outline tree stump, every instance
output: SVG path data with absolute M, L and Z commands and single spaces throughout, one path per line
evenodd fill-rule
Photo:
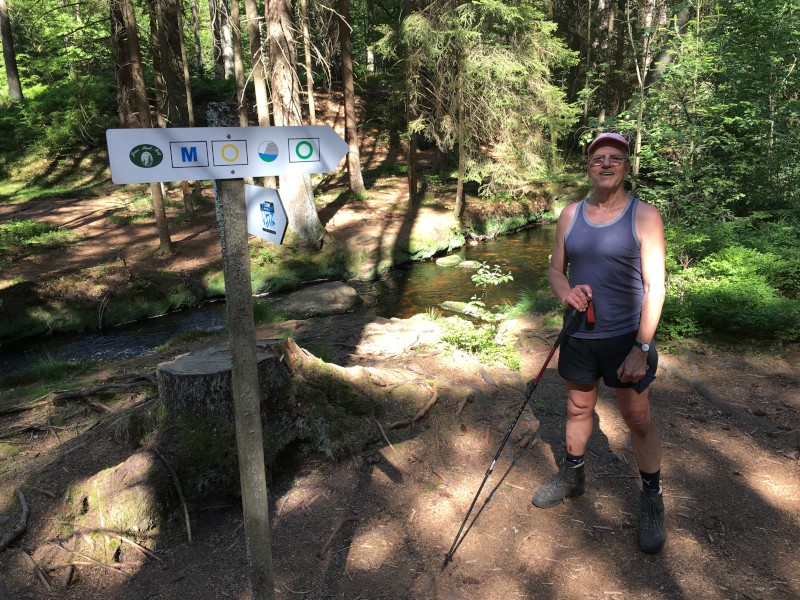
M 368 371 L 358 368 L 346 368 L 324 362 L 299 346 L 291 338 L 284 340 L 258 340 L 256 346 L 265 464 L 270 467 L 281 452 L 322 452 L 333 457 L 342 457 L 361 450 L 375 435 L 373 420 L 380 410 L 385 391 L 371 380 Z M 234 402 L 232 394 L 231 353 L 226 343 L 179 356 L 158 366 L 157 377 L 160 396 L 169 418 L 161 427 L 160 447 L 173 449 L 174 466 L 188 497 L 206 496 L 217 491 L 234 494 L 238 487 L 239 472 L 234 427 Z
M 234 406 L 231 388 L 231 356 L 229 344 L 221 344 L 194 352 L 181 355 L 170 361 L 159 364 L 157 370 L 159 396 L 167 409 L 173 415 L 185 411 L 202 417 L 209 416 L 232 420 L 234 416 Z M 257 345 L 257 367 L 262 410 L 275 408 L 277 397 L 292 377 L 286 355 L 300 350 L 293 341 L 290 345 L 284 340 L 258 340 Z

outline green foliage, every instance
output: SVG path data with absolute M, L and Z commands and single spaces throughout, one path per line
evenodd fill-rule
M 485 311 L 487 305 L 488 299 L 489 286 L 497 286 L 514 280 L 511 272 L 505 273 L 502 272 L 500 266 L 496 264 L 490 267 L 487 262 L 483 262 L 476 272 L 471 276 L 471 280 L 480 290 L 480 296 L 473 296 L 469 303 Z
M 253 307 L 254 317 L 255 323 L 279 323 L 288 320 L 286 315 L 278 311 L 277 312 L 270 302 L 254 302 Z
M 0 250 L 6 250 L 9 246 L 33 243 L 40 237 L 57 231 L 60 229 L 53 225 L 45 223 L 41 223 L 34 220 L 24 220 L 22 221 L 14 221 L 0 224 Z
M 673 231 L 668 237 L 668 291 L 659 332 L 661 337 L 672 338 L 685 336 L 727 334 L 767 338 L 776 337 L 788 340 L 800 340 L 800 328 L 797 324 L 800 317 L 800 303 L 797 298 L 798 286 L 796 258 L 800 257 L 800 243 L 785 225 L 778 223 L 754 227 L 751 219 L 694 230 Z
M 476 357 L 480 360 L 490 363 L 504 363 L 508 368 L 516 370 L 520 368 L 521 362 L 519 356 L 514 347 L 508 344 L 501 344 L 496 341 L 497 326 L 485 323 L 477 325 L 470 321 L 456 316 L 451 316 L 441 320 L 443 331 L 442 340 L 458 349 Z
M 31 252 L 48 252 L 79 240 L 81 236 L 70 230 L 62 229 L 53 225 L 32 220 L 14 221 L 0 224 L 0 269 L 7 265 L 11 260 Z
M 444 151 L 460 146 L 465 153 L 467 164 L 461 177 L 480 184 L 483 194 L 519 193 L 532 178 L 545 176 L 555 161 L 555 141 L 574 121 L 575 109 L 567 103 L 561 90 L 551 82 L 550 71 L 553 67 L 570 65 L 575 58 L 555 35 L 555 25 L 545 19 L 533 3 L 525 2 L 512 4 L 490 0 L 466 3 L 452 3 L 441 0 L 405 17 L 399 31 L 389 31 L 378 46 L 385 55 L 404 58 L 404 81 L 398 83 L 406 92 L 409 113 L 415 115 L 408 124 L 407 135 L 421 134 Z
M 496 286 L 513 280 L 512 273 L 502 273 L 500 265 L 493 265 L 483 262 L 476 272 L 471 276 L 471 280 L 480 290 L 480 297 L 474 295 L 469 303 L 465 303 L 462 313 L 478 318 L 479 324 L 455 316 L 442 319 L 443 334 L 442 340 L 454 347 L 487 362 L 500 362 L 512 369 L 517 369 L 521 366 L 519 356 L 513 346 L 498 339 L 499 322 L 506 317 L 498 312 L 493 312 L 485 307 L 490 286 Z
M 744 216 L 756 211 L 797 207 L 800 196 L 796 183 L 800 174 L 800 148 L 796 142 L 800 113 L 800 73 L 796 67 L 796 50 L 800 42 L 800 12 L 779 0 L 767 0 L 759 4 L 723 0 L 714 4 L 715 9 L 689 22 L 684 33 L 674 37 L 670 49 L 673 59 L 666 67 L 657 87 L 652 87 L 645 101 L 639 195 L 659 207 L 668 221 L 693 225 Z M 632 133 L 636 106 L 607 125 Z
M 506 317 L 511 319 L 523 317 L 532 314 L 546 314 L 557 313 L 560 320 L 563 310 L 562 304 L 553 295 L 551 291 L 546 277 L 543 277 L 536 288 L 525 290 L 521 292 L 518 300 L 506 313 Z
M 37 384 L 45 386 L 56 387 L 69 379 L 77 377 L 89 371 L 95 363 L 87 360 L 69 361 L 62 361 L 53 358 L 49 351 L 43 348 L 30 354 L 28 366 L 16 373 L 5 376 L 2 380 L 2 386 L 21 386 L 33 384 Z
M 82 80 L 69 79 L 46 86 L 40 85 L 25 90 L 26 101 L 21 103 L 8 103 L 0 108 L 0 162 L 0 168 L 7 169 L 11 160 L 19 158 L 27 153 L 35 152 L 50 155 L 62 155 L 86 143 L 97 144 L 103 139 L 105 130 L 118 124 L 113 83 L 99 78 L 87 78 Z

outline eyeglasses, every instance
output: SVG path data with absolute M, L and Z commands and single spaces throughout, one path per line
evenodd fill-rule
M 603 156 L 599 156 L 589 159 L 589 165 L 592 167 L 598 167 L 604 165 L 607 161 L 613 166 L 618 166 L 622 164 L 628 160 L 627 157 L 619 155 L 613 155 L 609 157 Z

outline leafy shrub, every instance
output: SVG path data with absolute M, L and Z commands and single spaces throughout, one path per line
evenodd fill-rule
M 782 296 L 780 290 L 771 283 L 767 275 L 770 265 L 775 262 L 775 255 L 737 245 L 733 245 L 711 254 L 692 266 L 670 276 L 668 295 L 660 330 L 661 336 L 672 337 L 701 334 L 724 333 L 759 338 L 775 337 L 790 340 L 800 339 L 800 328 L 796 324 L 800 315 L 800 302 Z
M 505 344 L 499 344 L 496 340 L 497 326 L 488 324 L 477 325 L 460 317 L 452 316 L 442 320 L 443 333 L 442 340 L 456 348 L 476 357 L 480 360 L 492 363 L 499 362 L 514 370 L 519 369 L 521 364 L 519 356 L 512 346 Z
M 58 227 L 50 224 L 38 222 L 30 219 L 28 220 L 11 222 L 0 225 L 0 250 L 7 248 L 8 246 L 19 245 L 31 242 L 44 235 L 58 230 Z

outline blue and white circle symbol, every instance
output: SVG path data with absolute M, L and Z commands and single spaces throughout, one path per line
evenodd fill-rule
M 258 154 L 261 159 L 265 162 L 272 162 L 278 157 L 279 151 L 278 146 L 274 142 L 270 141 L 266 141 L 261 143 L 258 149 Z

